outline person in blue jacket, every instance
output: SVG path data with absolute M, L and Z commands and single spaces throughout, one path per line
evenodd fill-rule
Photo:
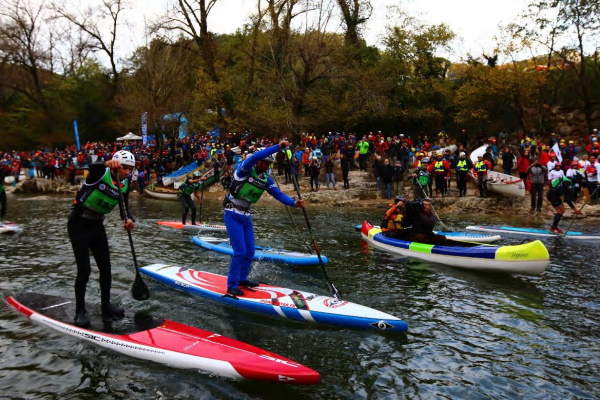
M 244 292 L 238 287 L 257 287 L 258 283 L 248 279 L 255 250 L 255 243 L 253 225 L 250 211 L 251 205 L 257 202 L 265 191 L 282 203 L 291 207 L 305 207 L 305 202 L 301 199 L 294 199 L 279 190 L 271 177 L 266 174 L 277 152 L 284 149 L 289 145 L 288 141 L 282 140 L 279 144 L 264 149 L 250 155 L 242 162 L 233 175 L 232 182 L 223 202 L 224 210 L 224 220 L 233 250 L 227 282 L 227 293 L 236 296 L 243 296 Z

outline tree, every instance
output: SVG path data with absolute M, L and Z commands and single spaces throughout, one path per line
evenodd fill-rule
M 361 25 L 368 21 L 374 9 L 369 0 L 337 0 L 337 3 L 340 9 L 342 15 L 342 19 L 345 25 L 345 41 L 348 46 L 356 46 L 359 44 L 360 36 L 359 31 Z
M 505 125 L 503 118 L 517 121 L 521 131 L 527 131 L 532 129 L 535 122 L 528 119 L 526 109 L 539 107 L 540 92 L 545 80 L 543 76 L 538 74 L 530 74 L 524 71 L 519 63 L 515 63 L 497 68 L 489 68 L 481 65 L 477 66 L 469 66 L 466 72 L 462 86 L 456 92 L 455 103 L 457 110 L 455 121 L 461 124 L 484 126 L 497 130 L 503 129 Z
M 154 25 L 152 29 L 154 32 L 177 33 L 191 40 L 195 48 L 186 44 L 186 49 L 199 53 L 202 64 L 203 73 L 199 78 L 199 86 L 206 84 L 205 91 L 199 96 L 208 97 L 212 104 L 210 108 L 215 110 L 218 117 L 219 122 L 224 122 L 223 110 L 233 114 L 232 104 L 228 101 L 226 90 L 220 83 L 220 76 L 216 67 L 217 51 L 213 35 L 208 26 L 208 17 L 212 9 L 218 0 L 200 0 L 194 1 L 176 0 L 167 11 Z M 175 42 L 183 45 L 187 42 L 179 37 Z M 167 37 L 163 37 L 163 41 L 167 41 Z
M 37 135 L 43 134 L 48 141 L 55 142 L 62 142 L 65 138 L 56 131 L 55 112 L 61 108 L 62 98 L 50 89 L 61 79 L 53 72 L 53 43 L 49 34 L 50 26 L 43 23 L 44 4 L 34 5 L 22 0 L 1 0 L 0 5 L 0 86 L 4 88 L 4 92 L 13 105 L 18 105 L 11 117 L 12 123 L 16 123 L 16 127 L 9 127 L 6 131 L 10 132 L 14 129 L 23 128 L 22 136 L 25 141 L 38 142 Z M 12 92 L 17 92 L 16 98 Z M 17 117 L 17 121 L 12 120 Z
M 181 46 L 174 46 L 163 42 L 157 39 L 151 42 L 149 46 L 138 48 L 129 60 L 128 70 L 133 71 L 122 79 L 123 93 L 117 100 L 120 104 L 135 120 L 128 121 L 130 125 L 139 123 L 138 118 L 143 112 L 147 112 L 147 119 L 151 131 L 162 134 L 160 127 L 164 124 L 163 115 L 190 110 L 192 101 L 195 76 L 190 72 L 194 63 L 191 53 Z
M 588 55 L 593 51 L 597 55 L 593 43 L 597 41 L 600 30 L 600 0 L 564 0 L 542 1 L 534 0 L 529 5 L 529 13 L 525 17 L 525 23 L 534 27 L 528 29 L 525 24 L 522 28 L 532 39 L 545 46 L 547 50 L 549 64 L 556 53 L 574 73 L 576 77 L 576 83 L 575 88 L 583 109 L 589 132 L 593 127 L 592 117 L 595 100 L 590 89 L 593 81 L 599 79 L 600 71 L 597 56 L 589 58 Z
M 120 77 L 120 72 L 117 62 L 116 54 L 118 33 L 121 15 L 125 9 L 125 0 L 102 0 L 100 6 L 96 7 L 89 7 L 83 10 L 79 4 L 73 4 L 65 2 L 52 4 L 52 10 L 59 18 L 63 18 L 83 32 L 89 37 L 85 42 L 85 46 L 94 51 L 98 51 L 103 53 L 107 56 L 110 67 L 111 75 L 112 97 L 117 94 Z M 109 27 L 107 35 L 105 26 Z M 77 12 L 73 12 L 69 10 L 77 10 Z
M 384 39 L 386 51 L 384 75 L 388 81 L 389 95 L 392 103 L 391 107 L 398 109 L 397 113 L 400 118 L 407 118 L 415 124 L 428 128 L 435 128 L 444 123 L 444 115 L 451 102 L 449 89 L 446 79 L 447 72 L 450 66 L 450 62 L 444 58 L 436 55 L 442 50 L 449 50 L 449 46 L 455 35 L 445 24 L 435 25 L 428 25 L 404 13 L 400 13 L 398 25 L 388 27 L 387 35 Z

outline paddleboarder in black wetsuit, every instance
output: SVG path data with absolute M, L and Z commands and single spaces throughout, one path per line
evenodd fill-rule
M 185 225 L 188 212 L 191 209 L 191 224 L 196 226 L 196 207 L 194 201 L 191 196 L 193 194 L 201 204 L 203 200 L 198 192 L 199 192 L 201 181 L 205 181 L 207 178 L 201 178 L 201 174 L 199 171 L 195 171 L 192 177 L 187 177 L 184 183 L 179 186 L 178 199 L 182 207 L 182 224 Z M 215 177 L 219 173 L 215 171 Z
M 89 173 L 82 187 L 77 194 L 67 225 L 69 237 L 72 245 L 77 265 L 77 275 L 75 283 L 76 314 L 74 324 L 81 327 L 91 326 L 85 305 L 85 296 L 87 283 L 91 272 L 89 252 L 94 256 L 99 272 L 102 316 L 104 320 L 116 320 L 124 317 L 124 310 L 109 303 L 112 278 L 108 241 L 103 223 L 106 214 L 110 213 L 119 203 L 120 196 L 118 191 L 121 190 L 127 210 L 129 182 L 128 178 L 135 165 L 135 158 L 130 152 L 122 150 L 115 153 L 111 160 L 90 164 Z M 134 229 L 134 221 L 129 211 L 123 223 L 125 229 L 130 230 Z M 114 173 L 118 174 L 119 179 L 122 183 L 121 188 L 117 188 L 117 184 L 112 177 Z
M 573 210 L 575 214 L 581 214 L 581 210 L 576 207 L 573 202 L 575 199 L 575 188 L 574 183 L 577 183 L 581 181 L 581 175 L 576 175 L 571 178 L 563 177 L 557 179 L 552 182 L 551 187 L 546 196 L 551 205 L 555 208 L 556 212 L 554 215 L 550 231 L 551 233 L 563 234 L 562 230 L 557 227 L 563 215 L 565 210 L 561 196 L 564 196 L 564 202 L 568 204 Z

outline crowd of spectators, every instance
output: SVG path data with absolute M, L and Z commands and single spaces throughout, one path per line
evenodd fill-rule
M 292 145 L 287 158 L 281 152 L 276 157 L 275 172 L 289 180 L 287 164 L 290 159 L 293 173 L 298 177 L 304 176 L 310 178 L 313 190 L 319 190 L 319 171 L 324 166 L 326 187 L 337 188 L 333 171 L 340 169 L 344 188 L 349 188 L 348 171 L 356 169 L 373 173 L 379 190 L 389 199 L 401 191 L 404 174 L 417 166 L 421 157 L 441 158 L 448 170 L 448 176 L 455 171 L 462 152 L 469 152 L 485 144 L 490 161 L 493 165 L 501 161 L 505 172 L 511 173 L 514 166 L 522 178 L 527 179 L 527 168 L 537 156 L 545 166 L 557 148 L 562 157 L 561 167 L 566 173 L 575 159 L 591 174 L 591 169 L 575 156 L 583 151 L 595 160 L 600 154 L 599 138 L 596 129 L 579 149 L 573 140 L 565 140 L 553 132 L 547 139 L 531 134 L 517 135 L 504 130 L 491 138 L 486 136 L 482 130 L 472 135 L 464 129 L 453 137 L 444 130 L 429 137 L 423 132 L 416 135 L 400 134 L 384 134 L 380 131 L 361 135 L 350 133 L 329 132 L 325 134 L 306 133 L 292 141 Z M 260 136 L 250 131 L 242 134 L 230 133 L 215 137 L 208 134 L 198 134 L 180 139 L 172 139 L 159 146 L 153 141 L 145 144 L 141 141 L 88 142 L 79 149 L 74 145 L 61 149 L 40 148 L 34 151 L 0 151 L 0 164 L 6 175 L 15 176 L 15 183 L 25 175 L 25 179 L 34 177 L 50 179 L 63 178 L 72 184 L 76 184 L 76 177 L 82 174 L 88 164 L 99 159 L 109 159 L 115 151 L 126 149 L 135 155 L 137 164 L 133 179 L 142 185 L 156 181 L 185 165 L 195 162 L 199 165 L 209 159 L 219 160 L 224 165 L 232 166 L 241 161 L 248 154 L 277 142 L 281 138 Z M 514 153 L 517 159 L 516 165 L 512 165 Z

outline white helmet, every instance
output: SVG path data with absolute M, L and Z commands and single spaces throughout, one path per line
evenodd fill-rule
M 135 158 L 131 152 L 124 150 L 122 150 L 115 153 L 112 158 L 120 161 L 122 165 L 131 166 L 131 167 L 135 167 Z

